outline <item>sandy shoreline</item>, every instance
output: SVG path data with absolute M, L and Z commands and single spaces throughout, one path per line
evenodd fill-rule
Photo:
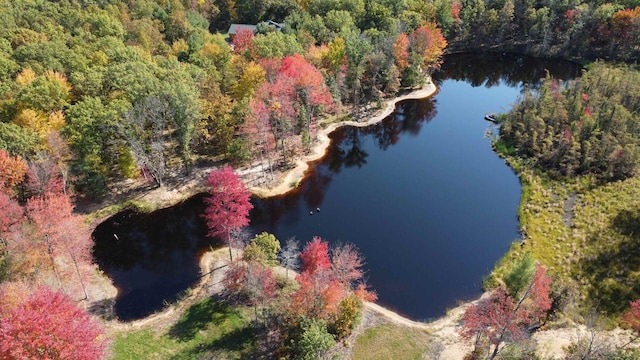
M 237 169 L 236 173 L 241 177 L 251 192 L 255 195 L 265 197 L 283 194 L 294 189 L 291 184 L 302 180 L 310 162 L 323 157 L 330 143 L 329 134 L 341 126 L 348 126 L 365 127 L 379 122 L 394 112 L 396 104 L 406 100 L 426 98 L 434 94 L 438 88 L 428 78 L 428 82 L 424 87 L 395 98 L 386 101 L 384 110 L 366 121 L 359 122 L 349 121 L 333 123 L 317 132 L 317 140 L 308 155 L 295 160 L 295 167 L 283 174 L 278 174 L 277 183 L 272 187 L 253 187 L 249 185 L 249 179 L 255 171 L 261 171 L 257 168 L 245 168 Z M 149 205 L 153 210 L 172 206 L 199 193 L 206 191 L 206 179 L 208 175 L 216 166 L 196 168 L 188 177 L 182 177 L 177 181 L 168 181 L 164 187 L 149 189 L 132 180 L 128 180 L 114 190 L 109 198 L 105 201 L 100 203 L 84 204 L 75 208 L 85 214 L 97 212 L 117 203 L 133 200 Z M 92 219 L 90 226 L 91 231 L 96 226 L 112 214 L 108 212 L 103 215 Z M 153 320 L 145 318 L 131 323 L 120 323 L 119 326 L 139 326 Z M 172 312 L 171 308 L 160 311 L 149 318 L 163 317 Z M 118 291 L 110 284 L 108 291 L 102 291 L 103 296 L 109 297 Z M 207 269 L 201 266 L 204 274 L 208 273 Z
M 297 184 L 304 179 L 304 175 L 309 167 L 309 163 L 322 158 L 325 154 L 330 144 L 329 134 L 339 128 L 344 126 L 365 127 L 378 123 L 393 113 L 398 103 L 407 100 L 414 100 L 426 98 L 433 95 L 438 89 L 429 78 L 426 85 L 419 89 L 389 100 L 385 102 L 385 107 L 383 111 L 363 122 L 347 121 L 333 123 L 326 127 L 318 130 L 317 139 L 309 154 L 295 160 L 295 167 L 287 172 L 279 179 L 278 184 L 272 187 L 264 187 L 247 185 L 251 193 L 260 197 L 269 197 L 284 194 L 296 188 L 291 184 Z M 249 173 L 252 169 L 240 169 L 236 172 L 242 176 Z
M 279 174 L 273 187 L 250 186 L 250 178 L 262 168 L 247 167 L 236 170 L 254 195 L 267 197 L 284 194 L 296 188 L 291 184 L 298 184 L 303 180 L 310 163 L 323 157 L 330 143 L 329 134 L 340 127 L 345 126 L 366 127 L 381 121 L 392 113 L 399 102 L 426 98 L 433 95 L 438 89 L 430 80 L 425 87 L 386 101 L 384 110 L 366 121 L 359 122 L 353 121 L 336 122 L 318 131 L 317 140 L 308 155 L 295 160 L 295 167 L 287 172 Z M 446 315 L 439 319 L 428 323 L 414 321 L 374 303 L 366 303 L 365 310 L 398 325 L 426 331 L 438 338 L 444 346 L 441 358 L 454 360 L 461 359 L 472 350 L 472 344 L 462 340 L 457 332 L 462 314 L 472 302 L 468 302 L 448 311 Z M 194 293 L 183 301 L 144 319 L 126 323 L 111 320 L 109 328 L 113 331 L 154 327 L 164 328 L 177 319 L 189 305 L 196 301 L 206 288 L 210 291 L 217 291 L 209 288 L 215 283 L 219 283 L 220 272 L 210 271 L 226 262 L 215 253 L 226 254 L 226 248 L 213 253 L 209 253 L 200 260 L 203 278 L 194 289 Z M 205 190 L 204 185 L 207 175 L 214 167 L 198 168 L 189 178 L 181 178 L 179 182 L 171 186 L 130 193 L 125 192 L 116 194 L 127 199 L 136 199 L 160 208 L 174 205 L 183 200 Z M 561 357 L 565 354 L 562 348 L 584 336 L 589 331 L 576 325 L 564 328 L 539 331 L 533 335 L 538 351 L 546 357 Z M 602 336 L 607 340 L 616 343 L 623 343 L 629 339 L 630 333 L 617 330 L 605 332 Z M 99 208 L 107 206 L 106 204 L 94 204 Z M 212 277 L 217 277 L 218 281 L 212 281 Z M 101 220 L 95 219 L 94 224 Z
M 234 170 L 241 177 L 252 194 L 261 197 L 267 197 L 285 194 L 296 187 L 291 184 L 298 184 L 302 181 L 310 163 L 323 157 L 327 150 L 330 143 L 329 134 L 338 128 L 344 126 L 366 127 L 379 122 L 394 112 L 397 103 L 407 100 L 414 100 L 426 98 L 433 95 L 437 91 L 437 87 L 428 78 L 428 83 L 424 87 L 386 101 L 383 111 L 365 121 L 346 121 L 333 123 L 326 127 L 318 130 L 317 139 L 314 143 L 309 154 L 294 160 L 295 167 L 283 173 L 277 173 L 272 186 L 258 186 L 252 185 L 252 176 L 262 171 L 262 166 L 246 166 Z M 112 187 L 110 196 L 101 202 L 76 204 L 77 211 L 86 214 L 95 213 L 112 205 L 132 200 L 148 205 L 153 210 L 172 206 L 197 194 L 207 190 L 205 184 L 210 171 L 221 165 L 217 164 L 209 166 L 196 168 L 187 176 L 182 175 L 167 179 L 165 185 L 159 188 L 149 188 L 149 185 L 142 184 L 139 179 L 130 179 L 124 180 Z M 112 214 L 108 212 L 103 215 L 92 220 L 94 226 Z

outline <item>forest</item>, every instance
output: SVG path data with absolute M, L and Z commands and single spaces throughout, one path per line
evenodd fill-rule
M 44 325 L 62 328 L 61 343 L 38 345 L 55 349 L 83 349 L 87 359 L 96 358 L 108 347 L 95 320 L 76 308 L 75 300 L 89 298 L 87 288 L 101 280 L 90 254 L 92 245 L 86 218 L 74 211 L 74 201 L 97 201 L 107 196 L 119 182 L 130 179 L 161 188 L 168 180 L 190 175 L 196 168 L 222 162 L 237 165 L 258 161 L 264 167 L 264 182 L 309 150 L 323 121 L 361 120 L 393 96 L 422 86 L 439 66 L 446 51 L 501 51 L 568 59 L 588 64 L 582 78 L 566 83 L 548 77 L 540 88 L 527 90 L 511 112 L 501 115 L 501 133 L 495 147 L 521 172 L 525 187 L 523 203 L 536 205 L 547 184 L 571 183 L 583 204 L 598 204 L 597 197 L 623 185 L 632 195 L 638 162 L 638 70 L 632 63 L 640 56 L 640 5 L 637 1 L 481 0 L 0 0 L 0 299 L 0 357 L 17 358 L 28 356 L 11 348 L 12 331 L 27 331 L 37 339 Z M 615 242 L 621 254 L 636 240 L 637 209 L 617 204 L 601 234 L 585 232 L 582 244 L 597 243 L 601 252 L 580 254 L 590 261 L 566 265 L 561 274 L 579 278 L 588 289 L 590 299 L 601 298 L 612 300 L 599 311 L 637 331 L 640 305 L 628 303 L 640 297 L 634 282 L 617 282 L 615 275 L 596 270 L 606 265 L 631 276 L 637 272 L 635 252 L 631 252 L 627 263 L 616 262 L 603 244 Z M 322 279 L 324 307 L 304 302 L 308 294 L 299 293 L 296 310 L 323 321 L 290 322 L 295 337 L 307 330 L 344 336 L 351 330 L 358 301 L 374 298 L 331 270 L 331 254 L 343 252 L 352 266 L 362 261 L 348 246 L 331 252 L 318 237 L 301 254 L 321 253 L 321 258 L 303 260 L 301 289 L 310 291 Z M 227 285 L 244 301 L 249 293 L 263 298 L 249 300 L 258 318 L 258 306 L 273 290 L 273 279 L 265 267 L 265 250 L 246 248 L 255 265 L 234 268 Z M 465 337 L 494 336 L 485 340 L 496 356 L 506 334 L 485 335 L 486 324 L 477 315 Z M 501 287 L 494 300 L 480 305 L 516 304 L 518 296 L 524 300 L 531 292 Z M 552 238 L 535 230 L 535 216 L 523 205 L 520 216 L 529 235 Z M 256 31 L 241 30 L 232 36 L 227 33 L 231 24 L 256 25 Z M 541 282 L 547 297 L 549 284 L 528 265 L 529 278 Z M 535 258 L 548 267 L 554 262 L 533 247 Z M 25 317 L 34 328 L 21 330 L 13 320 Z M 259 292 L 240 286 L 240 280 L 258 285 Z M 523 317 L 540 319 L 539 308 Z M 52 358 L 68 358 L 65 352 L 48 354 Z M 66 292 L 65 298 L 42 284 Z M 294 355 L 306 349 L 284 348 Z M 547 301 L 533 302 L 548 311 Z M 319 265 L 324 277 L 313 278 Z M 71 336 L 83 327 L 83 337 Z
M 627 66 L 613 66 L 600 62 L 592 64 L 580 78 L 563 84 L 557 79 L 547 78 L 539 90 L 525 92 L 521 99 L 505 117 L 503 125 L 500 130 L 503 144 L 511 147 L 513 151 L 529 158 L 540 168 L 553 175 L 570 177 L 589 174 L 603 182 L 623 180 L 634 175 L 638 164 L 638 139 L 639 134 L 638 101 L 640 73 L 634 68 Z
M 279 152 L 286 167 L 287 155 L 303 152 L 312 141 L 318 117 L 349 113 L 356 118 L 362 106 L 420 84 L 425 74 L 436 68 L 447 42 L 450 50 L 490 49 L 585 60 L 598 58 L 627 61 L 638 57 L 639 10 L 633 4 L 563 3 L 496 2 L 418 1 L 258 1 L 255 9 L 248 1 L 169 1 L 28 1 L 3 1 L 0 40 L 2 47 L 0 145 L 12 155 L 19 155 L 45 172 L 62 174 L 66 184 L 78 193 L 93 199 L 105 194 L 113 183 L 126 178 L 144 177 L 159 185 L 171 174 L 189 172 L 194 165 L 222 157 L 237 163 Z M 237 34 L 230 47 L 224 34 L 231 23 L 257 24 L 269 20 L 284 22 L 282 32 L 263 23 L 256 31 Z

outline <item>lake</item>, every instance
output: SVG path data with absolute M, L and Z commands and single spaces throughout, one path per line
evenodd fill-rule
M 331 135 L 332 143 L 325 158 L 314 163 L 299 187 L 287 195 L 266 199 L 253 199 L 255 207 L 251 214 L 250 233 L 271 232 L 282 242 L 293 236 L 303 243 L 318 235 L 332 244 L 349 242 L 356 245 L 365 259 L 366 279 L 379 296 L 378 303 L 413 319 L 424 320 L 445 315 L 446 309 L 480 294 L 482 281 L 511 243 L 519 238 L 517 212 L 521 190 L 517 176 L 492 150 L 488 133 L 495 126 L 483 119 L 485 112 L 507 112 L 525 86 L 536 87 L 547 72 L 564 80 L 578 75 L 579 67 L 571 63 L 497 54 L 460 54 L 447 56 L 441 71 L 433 75 L 440 91 L 432 98 L 400 103 L 395 113 L 380 123 L 366 128 L 343 127 Z M 94 233 L 96 243 L 94 254 L 99 265 L 119 289 L 115 313 L 122 321 L 141 318 L 162 307 L 165 301 L 174 301 L 179 293 L 197 281 L 199 256 L 211 243 L 204 237 L 205 227 L 199 216 L 203 209 L 201 194 L 180 205 L 144 216 L 129 210 L 116 215 L 97 227 Z

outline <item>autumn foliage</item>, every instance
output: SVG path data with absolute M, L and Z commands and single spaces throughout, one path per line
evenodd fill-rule
M 242 28 L 244 29 L 239 29 L 234 37 L 232 42 L 233 48 L 234 53 L 239 54 L 243 54 L 247 51 L 249 51 L 254 37 L 254 32 L 251 30 Z
M 394 55 L 397 67 L 401 71 L 408 66 L 409 60 L 409 38 L 405 33 L 401 33 L 396 40 L 394 44 Z
M 0 193 L 0 240 L 2 240 L 6 234 L 13 230 L 16 225 L 20 223 L 24 220 L 24 211 L 22 207 L 17 202 L 7 195 L 3 193 Z
M 428 22 L 416 29 L 410 36 L 411 47 L 413 51 L 423 57 L 425 70 L 439 68 L 442 60 L 442 56 L 447 45 L 447 42 L 437 24 L 432 22 Z
M 328 243 L 324 241 L 319 237 L 314 237 L 313 240 L 306 245 L 300 255 L 301 261 L 302 262 L 301 267 L 302 273 L 308 273 L 313 275 L 329 269 L 331 265 L 329 257 L 329 248 Z
M 61 193 L 47 193 L 28 199 L 24 208 L 5 194 L 0 194 L 0 238 L 6 246 L 6 250 L 11 256 L 10 270 L 14 277 L 19 278 L 23 277 L 37 283 L 44 283 L 56 288 L 63 289 L 70 295 L 79 295 L 81 290 L 85 298 L 88 296 L 85 287 L 85 282 L 93 274 L 91 252 L 92 241 L 83 217 L 73 212 L 74 207 L 68 195 Z
M 631 329 L 637 334 L 635 335 L 640 335 L 640 300 L 630 301 L 630 306 L 628 310 L 622 315 L 621 320 L 622 324 Z
M 375 294 L 367 290 L 362 281 L 363 272 L 361 268 L 362 264 L 362 258 L 353 245 L 347 245 L 339 246 L 333 250 L 331 258 L 328 243 L 316 236 L 304 248 L 300 255 L 301 261 L 301 272 L 296 278 L 300 288 L 291 297 L 291 313 L 301 316 L 326 319 L 337 316 L 340 304 L 343 299 L 353 293 L 361 300 L 375 300 Z
M 459 330 L 461 336 L 467 340 L 475 339 L 476 352 L 486 339 L 487 353 L 492 360 L 508 343 L 517 343 L 526 340 L 533 328 L 539 325 L 551 307 L 550 290 L 551 279 L 546 273 L 543 266 L 537 265 L 536 270 L 529 284 L 520 294 L 510 295 L 505 287 L 500 287 L 469 307 L 462 318 L 463 325 Z
M 12 157 L 6 150 L 0 148 L 0 192 L 6 193 L 10 193 L 15 186 L 22 182 L 27 171 L 27 163 L 19 156 Z
M 64 360 L 69 359 L 84 360 L 91 360 L 100 359 L 104 352 L 106 344 L 102 329 L 90 316 L 81 309 L 67 296 L 44 287 L 35 291 L 22 303 L 9 309 L 5 308 L 0 308 L 0 359 L 37 359 Z
M 230 258 L 232 258 L 231 249 L 231 232 L 240 229 L 249 224 L 249 211 L 254 207 L 250 202 L 250 194 L 246 187 L 240 178 L 236 175 L 231 167 L 226 166 L 220 169 L 212 170 L 207 181 L 210 196 L 205 199 L 207 205 L 204 216 L 209 229 L 208 236 L 223 238 L 229 245 Z
M 299 54 L 283 57 L 280 61 L 273 59 L 262 59 L 260 63 L 265 70 L 267 82 L 259 86 L 249 104 L 251 111 L 246 115 L 244 129 L 254 143 L 259 143 L 259 152 L 269 154 L 274 146 L 279 146 L 285 164 L 288 144 L 294 144 L 294 150 L 299 151 L 302 143 L 308 147 L 317 126 L 317 116 L 333 109 L 334 102 L 321 72 L 312 64 Z

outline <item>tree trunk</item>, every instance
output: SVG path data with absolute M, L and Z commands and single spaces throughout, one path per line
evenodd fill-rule
M 81 300 L 88 300 L 88 294 L 81 275 L 79 269 L 75 256 L 72 253 L 70 254 L 76 270 L 77 276 L 78 274 L 79 279 L 84 295 L 84 299 Z
M 51 261 L 52 267 L 53 270 L 56 277 L 56 279 L 61 290 L 65 293 L 66 293 L 62 284 L 60 275 L 55 264 L 55 260 L 53 254 L 53 248 L 48 238 L 48 234 L 45 234 L 45 240 L 47 247 L 47 252 Z
M 281 145 L 283 156 L 283 161 L 286 168 L 287 162 L 286 158 L 285 139 L 284 140 L 285 133 L 284 124 L 281 124 Z
M 228 229 L 226 229 L 227 235 L 227 240 L 229 249 L 230 261 L 233 261 L 232 253 L 231 238 L 230 230 Z

